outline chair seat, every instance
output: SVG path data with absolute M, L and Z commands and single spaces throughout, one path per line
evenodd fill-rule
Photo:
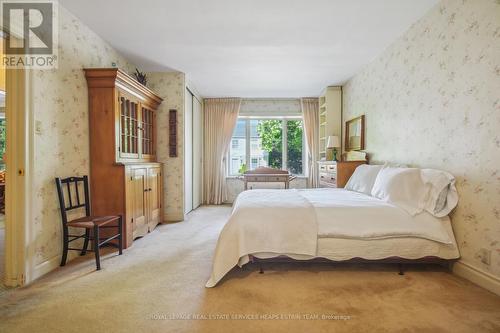
M 86 216 L 67 222 L 67 226 L 71 227 L 88 228 L 92 228 L 96 225 L 101 226 L 119 220 L 120 216 Z

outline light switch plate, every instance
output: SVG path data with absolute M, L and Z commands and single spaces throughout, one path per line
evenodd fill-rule
M 35 123 L 35 133 L 39 135 L 43 134 L 42 133 L 42 122 L 40 120 L 36 120 Z

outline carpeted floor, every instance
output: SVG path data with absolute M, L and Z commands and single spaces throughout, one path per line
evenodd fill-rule
M 436 267 L 412 268 L 403 276 L 399 276 L 393 265 L 338 265 L 322 263 L 265 263 L 265 274 L 259 274 L 257 265 L 253 264 L 243 269 L 234 269 L 217 288 L 207 289 L 203 286 L 210 275 L 212 255 L 218 235 L 230 211 L 230 207 L 203 207 L 190 214 L 188 220 L 182 223 L 159 226 L 153 233 L 138 241 L 120 257 L 110 252 L 102 262 L 103 269 L 96 273 L 92 255 L 77 259 L 65 267 L 51 273 L 30 286 L 12 291 L 0 296 L 0 332 L 9 332 L 369 332 L 500 332 L 500 297 Z

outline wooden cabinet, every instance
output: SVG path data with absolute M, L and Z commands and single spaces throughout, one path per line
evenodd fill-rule
M 160 221 L 161 213 L 161 165 L 157 163 L 148 164 L 126 165 L 126 197 L 128 201 L 126 206 L 127 224 L 131 227 L 126 231 L 129 233 L 128 238 L 134 239 L 145 235 L 149 232 L 153 230 Z
M 358 165 L 365 164 L 367 163 L 364 161 L 346 161 L 342 162 L 336 161 L 318 161 L 319 167 L 320 186 L 323 187 L 342 188 L 344 187 Z
M 163 100 L 149 89 L 121 70 L 115 68 L 85 69 L 89 93 L 90 164 L 91 168 L 90 178 L 92 213 L 96 215 L 123 215 L 124 221 L 125 248 L 130 246 L 134 238 L 143 236 L 153 229 L 161 220 L 162 187 L 161 183 L 162 165 L 156 162 L 156 110 Z
M 162 192 L 161 190 L 162 186 L 161 167 L 159 166 L 149 168 L 147 173 L 148 191 L 147 195 L 148 211 L 148 227 L 150 232 L 160 221 L 161 217 L 162 197 L 161 198 Z

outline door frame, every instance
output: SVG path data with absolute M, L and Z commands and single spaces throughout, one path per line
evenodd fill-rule
M 183 187 L 184 196 L 183 200 L 184 204 L 183 208 L 185 217 L 190 212 L 194 210 L 203 204 L 203 182 L 204 180 L 203 175 L 204 151 L 203 147 L 200 147 L 200 161 L 195 160 L 194 155 L 194 148 L 191 149 L 191 167 L 190 171 L 191 185 L 191 208 L 189 212 L 186 212 L 186 162 L 187 154 L 186 143 L 185 141 L 183 153 L 184 154 L 183 171 L 184 178 Z M 203 123 L 204 119 L 203 106 L 203 100 L 196 91 L 189 83 L 185 87 L 185 94 L 190 94 L 191 114 L 190 118 L 191 122 L 190 126 L 191 132 L 191 136 L 190 138 L 193 148 L 195 144 L 194 139 L 194 100 L 196 99 L 200 104 L 200 111 L 201 133 L 199 133 L 203 146 L 204 134 Z M 195 163 L 200 163 L 200 174 L 198 188 L 200 200 L 199 205 L 195 207 L 194 204 L 194 193 L 196 185 L 194 181 Z M 186 121 L 187 117 L 186 96 L 184 98 L 185 111 L 184 124 L 184 137 L 186 137 L 186 127 L 189 125 Z
M 34 222 L 32 218 L 31 204 L 32 198 L 31 193 L 34 165 L 34 124 L 32 90 L 32 71 L 20 69 L 6 69 L 6 117 L 7 121 L 6 148 L 6 177 L 5 252 L 5 273 L 4 282 L 6 286 L 13 287 L 22 286 L 27 283 L 31 282 L 34 263 L 35 246 L 34 241 Z
M 183 119 L 184 123 L 183 127 L 183 158 L 183 214 L 185 216 L 193 210 L 193 99 L 194 95 L 187 85 L 185 88 L 184 105 L 184 115 Z M 187 168 L 188 157 L 191 162 L 191 167 Z M 188 207 L 188 197 L 190 197 L 190 207 Z M 188 145 L 188 138 L 190 141 L 191 145 Z M 188 117 L 188 111 L 190 111 L 190 115 Z M 188 154 L 188 149 L 190 149 L 190 154 Z M 189 178 L 190 184 L 187 183 Z
M 192 122 L 193 128 L 192 133 L 193 151 L 193 165 L 192 182 L 193 210 L 197 208 L 202 205 L 203 201 L 203 192 L 202 188 L 203 180 L 203 136 L 204 132 L 203 123 L 203 104 L 202 100 L 198 98 L 196 94 L 193 94 L 192 107 L 193 111 Z M 199 131 L 196 131 L 195 122 L 195 107 L 196 103 L 199 103 Z M 195 141 L 195 133 L 198 132 L 198 138 L 201 140 L 200 145 L 197 145 L 197 141 Z M 195 206 L 195 193 L 198 192 L 199 200 Z M 198 146 L 199 153 L 197 157 L 195 153 L 196 150 L 195 147 Z M 195 177 L 196 173 L 199 180 L 198 185 L 195 181 Z M 199 171 L 198 173 L 195 171 Z

